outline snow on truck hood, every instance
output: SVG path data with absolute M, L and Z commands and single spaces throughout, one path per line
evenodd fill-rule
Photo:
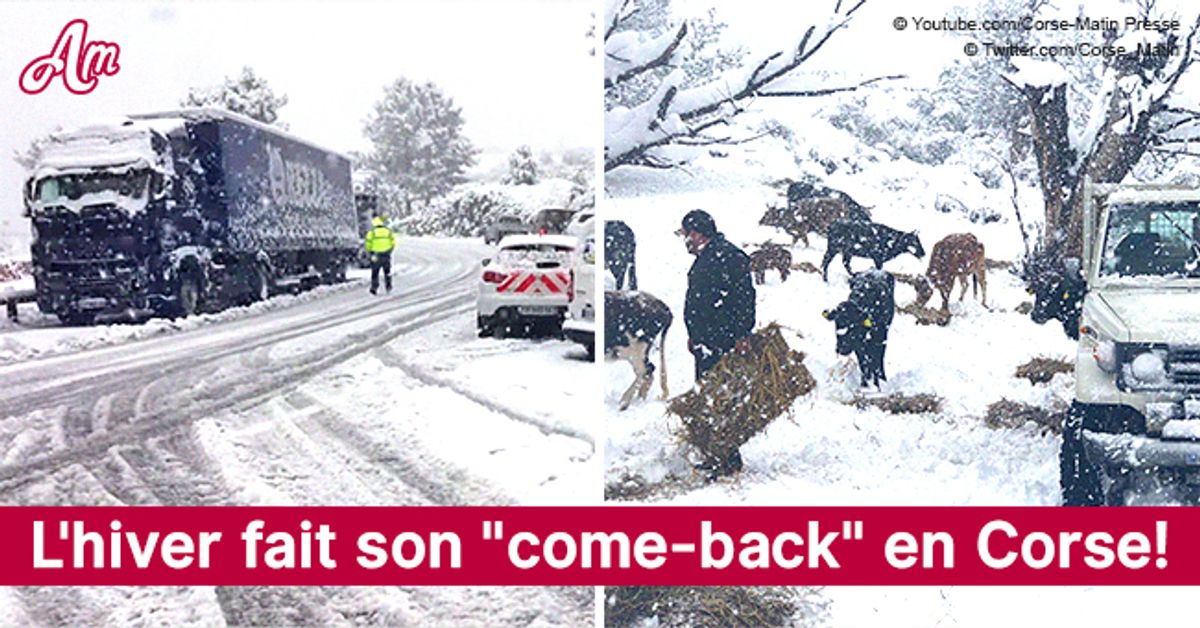
M 1192 290 L 1183 289 L 1154 292 L 1135 290 L 1105 291 L 1098 293 L 1099 299 L 1120 320 L 1124 328 L 1120 341 L 1200 344 L 1200 286 Z

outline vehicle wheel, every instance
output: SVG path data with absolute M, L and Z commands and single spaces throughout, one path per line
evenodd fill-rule
M 176 311 L 178 316 L 183 317 L 187 317 L 195 314 L 199 311 L 201 290 L 199 279 L 193 274 L 187 273 L 180 276 L 177 287 L 176 302 Z
M 90 313 L 71 310 L 58 315 L 60 319 L 65 325 L 72 326 L 88 326 L 93 324 L 95 319 L 94 314 Z
M 586 348 L 588 362 L 589 361 L 595 362 L 596 356 L 595 343 L 593 342 L 587 344 Z
M 479 337 L 486 337 L 492 335 L 493 331 L 491 326 L 489 323 L 487 318 L 481 315 L 477 315 L 477 331 Z
M 499 340 L 508 338 L 511 334 L 510 323 L 503 320 L 494 324 L 492 332 L 493 337 Z
M 1093 415 L 1107 411 L 1102 407 L 1074 402 L 1064 424 L 1060 454 L 1060 483 L 1064 506 L 1094 506 L 1103 505 L 1105 501 L 1100 480 L 1100 470 L 1088 460 L 1083 442 L 1083 431 L 1085 422 L 1092 423 L 1101 418 Z

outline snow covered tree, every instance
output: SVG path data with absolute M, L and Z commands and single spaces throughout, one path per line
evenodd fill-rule
M 265 79 L 255 74 L 252 68 L 245 66 L 237 78 L 226 77 L 220 86 L 191 89 L 179 105 L 185 107 L 217 107 L 241 114 L 267 124 L 274 124 L 286 128 L 285 125 L 277 124 L 279 110 L 288 103 L 287 95 L 276 95 Z
M 504 182 L 512 185 L 531 185 L 536 184 L 539 177 L 539 170 L 532 151 L 528 145 L 524 145 L 517 148 L 515 152 L 509 157 L 509 172 Z
M 24 152 L 13 149 L 13 159 L 27 171 L 31 171 L 41 157 L 43 151 L 46 144 L 50 141 L 52 133 L 33 139 Z M 58 128 L 56 132 L 62 129 Z
M 631 107 L 643 103 L 654 95 L 658 85 L 677 67 L 684 72 L 683 86 L 690 87 L 707 82 L 713 76 L 740 65 L 748 51 L 741 47 L 722 47 L 720 37 L 728 25 L 717 19 L 715 10 L 711 8 L 704 19 L 693 19 L 682 25 L 674 24 L 671 19 L 670 0 L 636 0 L 637 10 L 631 11 L 621 26 L 621 31 L 638 31 L 642 37 L 656 37 L 685 26 L 688 32 L 670 63 L 655 67 L 616 83 L 606 90 L 606 110 L 619 106 Z
M 386 88 L 384 98 L 377 103 L 368 118 L 364 132 L 374 147 L 365 157 L 366 164 L 378 172 L 385 183 L 393 184 L 403 196 L 406 212 L 411 214 L 413 201 L 428 203 L 435 197 L 444 194 L 465 180 L 463 172 L 475 163 L 476 150 L 462 132 L 464 121 L 460 109 L 432 83 L 419 84 L 401 77 Z
M 1179 82 L 1196 60 L 1194 49 L 1200 24 L 1200 15 L 1182 36 L 1175 30 L 1137 29 L 1105 32 L 1103 44 L 1125 50 L 1097 61 L 1100 74 L 1099 88 L 1088 94 L 1060 63 L 1014 56 L 1006 80 L 1019 91 L 1031 116 L 1029 126 L 1045 209 L 1045 228 L 1042 244 L 1043 253 L 1056 257 L 1080 255 L 1082 246 L 1084 180 L 1114 184 L 1124 179 L 1148 152 L 1200 155 L 1188 152 L 1187 142 L 1200 139 L 1200 111 L 1194 109 L 1195 94 L 1185 99 L 1176 93 Z M 1071 92 L 1086 94 L 1089 104 L 1083 107 L 1072 107 Z M 1155 7 L 1153 1 L 1140 3 L 1141 18 L 1151 18 Z
M 854 86 L 806 90 L 789 89 L 788 79 L 846 25 L 866 0 L 836 0 L 830 15 L 801 30 L 797 43 L 791 48 L 759 56 L 754 63 L 730 62 L 717 62 L 715 74 L 700 71 L 690 74 L 683 63 L 694 26 L 684 23 L 664 29 L 648 29 L 643 11 L 666 11 L 667 3 L 658 1 L 608 0 L 605 17 L 605 49 L 606 127 L 605 171 L 628 165 L 668 168 L 687 160 L 674 149 L 732 142 L 733 137 L 711 134 L 715 127 L 728 124 L 742 109 L 748 99 L 767 96 L 813 96 L 851 90 L 886 77 L 872 79 Z M 634 91 L 629 86 L 649 81 Z M 631 91 L 640 95 L 629 97 Z

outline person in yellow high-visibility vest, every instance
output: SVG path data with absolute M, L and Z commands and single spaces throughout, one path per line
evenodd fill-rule
M 384 277 L 385 288 L 389 293 L 392 289 L 391 270 L 391 257 L 395 244 L 394 236 L 382 217 L 377 216 L 372 219 L 373 228 L 366 234 L 365 245 L 366 251 L 370 255 L 371 281 L 370 291 L 373 295 L 377 293 L 379 275 L 382 270 Z

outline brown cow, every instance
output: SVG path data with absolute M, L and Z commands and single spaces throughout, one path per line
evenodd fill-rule
M 755 284 L 764 284 L 766 271 L 773 268 L 779 271 L 781 277 L 781 281 L 786 282 L 791 269 L 792 259 L 791 251 L 781 245 L 769 243 L 750 254 L 751 269 L 754 275 Z
M 815 233 L 825 236 L 830 226 L 837 220 L 851 220 L 864 221 L 870 218 L 864 208 L 851 199 L 835 196 L 798 199 L 790 202 L 787 207 L 769 207 L 760 221 L 761 225 L 780 228 L 793 237 L 793 244 L 800 240 L 804 241 L 805 247 L 809 246 L 808 233 Z
M 964 299 L 968 285 L 968 276 L 973 279 L 973 296 L 982 291 L 981 303 L 986 307 L 986 262 L 984 246 L 972 234 L 966 233 L 950 234 L 936 243 L 932 250 L 927 275 L 929 280 L 942 296 L 942 311 L 947 313 L 949 296 L 956 281 L 961 281 L 962 287 L 959 301 Z

